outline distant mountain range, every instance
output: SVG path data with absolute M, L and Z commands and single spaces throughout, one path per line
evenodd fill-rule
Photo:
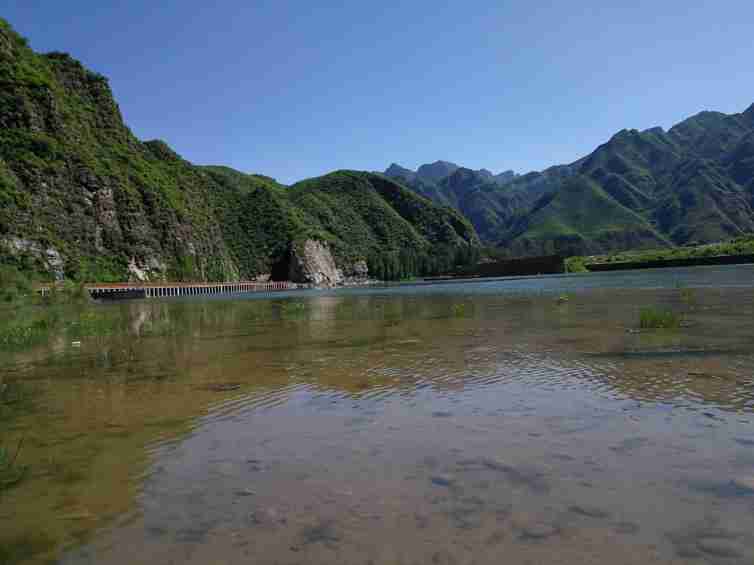
M 453 207 L 467 217 L 487 244 L 504 247 L 513 256 L 551 253 L 588 254 L 635 248 L 659 247 L 715 241 L 754 231 L 754 104 L 744 112 L 730 115 L 706 111 L 689 118 L 666 131 L 658 127 L 643 131 L 623 130 L 585 157 L 571 164 L 554 166 L 543 171 L 517 175 L 510 170 L 495 176 L 485 169 L 473 170 L 444 161 L 423 165 L 414 171 L 393 164 L 383 173 L 438 203 Z

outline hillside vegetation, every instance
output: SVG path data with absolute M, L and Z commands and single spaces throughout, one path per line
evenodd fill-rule
M 573 163 L 519 176 L 504 173 L 492 178 L 483 172 L 457 167 L 441 178 L 429 178 L 394 164 L 384 174 L 439 203 L 452 206 L 470 219 L 485 243 L 504 249 L 509 255 L 568 254 L 602 253 L 632 249 L 681 246 L 714 242 L 754 232 L 754 109 L 753 105 L 742 113 L 730 115 L 717 112 L 702 112 L 669 129 L 623 130 L 585 157 Z
M 659 261 L 667 261 L 742 255 L 754 255 L 754 235 L 748 235 L 721 242 L 708 244 L 638 250 L 633 250 L 604 255 L 576 256 L 569 257 L 566 261 L 566 269 L 570 272 L 584 272 L 588 270 L 587 265 L 607 263 L 643 263 Z
M 37 54 L 4 20 L 0 20 L 0 263 L 43 277 L 112 281 L 133 278 L 188 280 L 238 280 L 270 273 L 296 243 L 309 238 L 329 242 L 338 264 L 346 273 L 353 262 L 367 260 L 373 274 L 393 278 L 429 273 L 455 262 L 474 259 L 479 241 L 472 225 L 454 210 L 442 208 L 382 176 L 345 170 L 287 187 L 261 175 L 245 174 L 226 167 L 199 167 L 181 158 L 162 141 L 139 142 L 125 124 L 105 78 L 63 53 Z

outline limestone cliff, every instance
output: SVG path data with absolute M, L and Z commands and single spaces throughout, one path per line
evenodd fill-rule
M 294 246 L 291 252 L 291 258 L 289 266 L 288 279 L 295 282 L 308 283 L 317 286 L 335 286 L 343 282 L 342 272 L 338 268 L 327 244 L 313 240 L 308 240 Z

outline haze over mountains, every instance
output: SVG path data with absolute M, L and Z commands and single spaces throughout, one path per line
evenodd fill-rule
M 517 176 L 508 171 L 495 176 L 484 169 L 477 171 L 442 161 L 422 166 L 415 172 L 393 164 L 383 173 L 438 203 L 453 207 L 469 218 L 485 243 L 506 248 L 511 255 L 596 253 L 623 249 L 679 245 L 715 241 L 754 231 L 754 104 L 741 113 L 729 115 L 706 110 L 668 129 L 652 128 L 644 131 L 622 130 L 587 156 L 571 164 L 554 166 L 542 171 Z

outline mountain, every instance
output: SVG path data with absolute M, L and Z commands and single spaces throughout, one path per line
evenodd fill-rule
M 540 172 L 510 177 L 504 182 L 491 182 L 489 174 L 460 168 L 429 184 L 404 175 L 397 181 L 440 204 L 453 207 L 471 220 L 484 242 L 507 249 L 511 255 L 558 253 L 570 254 L 599 253 L 652 246 L 668 246 L 713 242 L 754 231 L 754 109 L 754 104 L 744 112 L 730 115 L 706 111 L 689 118 L 666 131 L 658 127 L 645 130 L 622 130 L 588 155 L 571 164 L 555 166 Z
M 626 248 L 661 247 L 669 244 L 668 240 L 656 231 L 646 219 L 614 199 L 598 184 L 589 178 L 581 175 L 576 175 L 569 178 L 555 191 L 543 197 L 512 227 L 508 246 L 512 255 L 547 255 L 556 253 L 565 255 L 598 253 L 603 248 Z
M 459 168 L 456 164 L 441 160 L 430 164 L 426 164 L 422 165 L 417 169 L 416 176 L 421 180 L 428 183 L 434 183 L 446 177 L 454 172 Z
M 378 276 L 392 278 L 440 271 L 457 261 L 473 258 L 479 240 L 472 225 L 457 212 L 437 205 L 381 175 L 352 171 L 339 171 L 287 187 L 261 175 L 245 174 L 226 167 L 202 167 L 184 160 L 162 141 L 140 142 L 126 126 L 106 80 L 63 53 L 38 54 L 0 18 L 0 264 L 13 264 L 30 271 L 102 281 L 135 278 L 187 280 L 237 280 L 268 274 L 290 259 L 297 245 L 310 239 L 321 243 L 345 275 L 354 269 L 363 275 L 363 262 Z
M 433 163 L 421 165 L 416 171 L 403 167 L 393 162 L 383 173 L 387 177 L 407 183 L 411 185 L 415 184 L 426 187 L 433 187 L 460 169 L 470 170 L 451 162 L 439 160 Z M 516 178 L 516 173 L 510 170 L 502 172 L 496 175 L 487 169 L 484 168 L 472 171 L 475 175 L 478 184 L 484 183 L 507 184 Z

